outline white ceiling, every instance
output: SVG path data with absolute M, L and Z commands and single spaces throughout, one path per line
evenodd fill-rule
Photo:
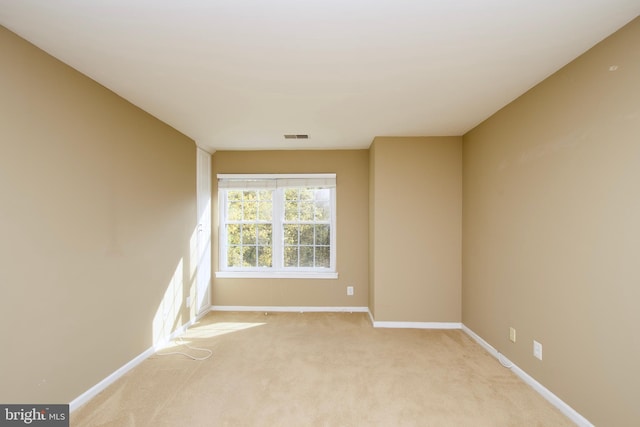
M 236 149 L 367 148 L 375 136 L 462 135 L 540 81 L 640 14 L 640 0 L 165 0 L 0 0 L 0 23 L 190 137 L 209 150 Z M 309 140 L 284 140 L 285 133 L 310 134 Z

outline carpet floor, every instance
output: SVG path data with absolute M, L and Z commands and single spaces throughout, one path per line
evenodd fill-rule
M 366 313 L 262 313 L 212 312 L 191 327 L 183 337 L 183 344 L 212 350 L 212 357 L 198 362 L 181 355 L 154 355 L 140 364 L 71 415 L 71 426 L 112 426 L 123 427 L 156 426 L 489 426 L 573 426 L 572 422 L 460 330 L 378 329 L 372 327 Z M 178 343 L 159 353 L 180 351 L 199 357 L 207 355 Z

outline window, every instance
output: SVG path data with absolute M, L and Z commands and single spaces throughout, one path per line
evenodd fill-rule
M 234 175 L 220 174 L 218 178 L 220 221 L 220 267 L 216 277 L 289 277 L 336 278 L 335 257 L 335 174 L 291 175 Z

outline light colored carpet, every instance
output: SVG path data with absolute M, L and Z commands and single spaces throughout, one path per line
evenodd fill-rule
M 193 346 L 211 349 L 214 356 L 204 361 L 194 361 L 179 355 L 152 356 L 71 415 L 71 426 L 439 426 L 570 426 L 574 424 L 460 330 L 374 329 L 365 313 L 239 313 L 217 312 L 209 314 L 187 332 L 184 340 Z M 204 354 L 178 346 L 183 351 L 199 356 Z

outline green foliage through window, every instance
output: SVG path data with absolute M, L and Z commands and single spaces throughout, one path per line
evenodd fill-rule
M 325 174 L 320 178 L 314 175 L 306 175 L 299 179 L 288 176 L 282 180 L 288 182 L 283 185 L 272 183 L 282 181 L 277 178 L 261 178 L 246 174 L 240 178 L 232 178 L 220 188 L 223 202 L 221 206 L 221 251 L 223 255 L 223 269 L 246 271 L 276 268 L 277 271 L 321 271 L 334 269 L 333 262 L 335 260 L 333 236 L 335 232 L 333 228 L 335 195 L 335 176 L 331 177 Z M 299 186 L 299 182 L 314 182 L 309 186 Z M 251 189 L 246 187 L 253 187 L 262 189 Z
M 272 256 L 272 234 L 273 198 L 272 191 L 227 191 L 227 210 L 226 214 L 227 220 L 226 228 L 227 244 L 227 267 L 272 267 L 273 263 Z
M 330 189 L 300 188 L 290 188 L 285 190 L 285 207 L 283 227 L 284 245 L 284 267 L 293 268 L 330 268 Z

